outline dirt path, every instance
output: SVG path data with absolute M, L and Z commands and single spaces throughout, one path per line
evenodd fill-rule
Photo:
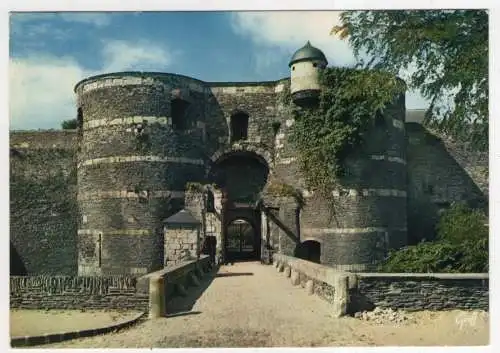
M 242 263 L 221 268 L 214 281 L 206 280 L 198 291 L 191 291 L 190 296 L 176 302 L 170 309 L 174 317 L 149 320 L 131 328 L 117 333 L 59 343 L 43 347 L 92 348 L 143 348 L 210 347 L 335 346 L 412 345 L 475 345 L 488 344 L 488 323 L 484 320 L 460 329 L 455 322 L 457 312 L 435 313 L 419 313 L 414 315 L 415 322 L 404 326 L 379 325 L 350 317 L 338 319 L 331 317 L 329 304 L 316 296 L 308 296 L 304 288 L 292 286 L 289 279 L 277 273 L 274 267 L 253 263 Z M 190 311 L 185 315 L 177 313 L 175 317 L 175 311 Z
M 87 311 L 83 312 L 79 310 L 10 310 L 10 333 L 11 337 L 31 336 L 35 336 L 58 333 L 63 333 L 108 326 L 131 320 L 140 313 L 128 311 L 124 312 L 108 311 Z

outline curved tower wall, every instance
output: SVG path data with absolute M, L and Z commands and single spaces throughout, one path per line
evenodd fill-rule
M 405 100 L 403 94 L 391 106 L 386 108 L 383 116 L 375 122 L 363 147 L 346 160 L 347 174 L 340 180 L 341 188 L 333 192 L 333 204 L 308 191 L 298 165 L 295 150 L 289 138 L 294 121 L 286 105 L 277 103 L 281 119 L 281 126 L 275 140 L 275 177 L 281 181 L 304 190 L 306 205 L 300 213 L 300 242 L 311 240 L 321 243 L 321 262 L 342 270 L 371 270 L 386 254 L 389 249 L 402 247 L 407 243 L 406 214 L 406 142 L 404 126 L 405 112 Z M 295 245 L 290 239 L 281 239 L 280 247 L 287 255 L 294 256 Z M 283 82 L 283 89 L 278 89 L 283 93 L 286 89 L 287 82 Z
M 320 91 L 319 78 L 319 71 L 325 66 L 323 61 L 317 60 L 313 60 L 311 61 L 303 61 L 295 63 L 291 66 L 291 94 L 293 95 L 302 91 Z
M 110 274 L 143 274 L 163 267 L 163 246 L 162 221 L 182 207 L 186 181 L 202 181 L 205 171 L 203 156 L 205 103 L 205 88 L 199 81 L 172 75 L 115 75 L 87 79 L 76 87 L 78 106 L 83 112 L 83 132 L 78 159 L 78 199 L 80 214 L 78 235 L 79 275 Z M 171 101 L 174 97 L 190 103 L 184 115 L 189 122 L 188 128 L 180 131 L 173 127 Z
M 321 262 L 342 270 L 365 271 L 374 269 L 387 253 L 389 249 L 403 247 L 407 242 L 406 215 L 406 167 L 404 122 L 405 112 L 404 96 L 401 96 L 394 105 L 386 109 L 384 116 L 375 123 L 364 146 L 346 161 L 346 175 L 340 179 L 341 187 L 333 192 L 333 203 L 319 198 L 316 194 L 309 197 L 301 218 L 301 241 L 315 240 L 321 243 Z

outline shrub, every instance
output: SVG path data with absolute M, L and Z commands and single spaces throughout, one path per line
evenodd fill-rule
M 456 204 L 442 214 L 437 227 L 438 233 L 437 240 L 433 242 L 423 242 L 413 246 L 409 246 L 395 251 L 391 251 L 383 264 L 379 267 L 379 271 L 389 272 L 488 272 L 488 235 L 487 218 L 481 211 L 471 209 L 462 204 Z

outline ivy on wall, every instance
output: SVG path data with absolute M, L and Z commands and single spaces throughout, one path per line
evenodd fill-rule
M 338 183 L 338 179 L 343 173 L 343 163 L 348 155 L 361 145 L 370 127 L 374 125 L 375 118 L 383 113 L 385 108 L 403 94 L 406 88 L 404 82 L 391 74 L 379 71 L 342 68 L 326 68 L 319 77 L 322 88 L 318 106 L 304 109 L 292 105 L 292 113 L 296 123 L 291 128 L 290 139 L 296 150 L 298 163 L 308 188 L 319 193 L 324 196 L 329 196 Z M 281 102 L 285 104 L 291 102 L 290 90 L 284 90 Z
M 296 202 L 298 207 L 301 208 L 305 206 L 305 200 L 301 192 L 297 189 L 291 185 L 282 182 L 274 181 L 276 182 L 271 182 L 267 184 L 266 188 L 264 189 L 264 193 L 270 196 L 279 197 L 292 197 Z

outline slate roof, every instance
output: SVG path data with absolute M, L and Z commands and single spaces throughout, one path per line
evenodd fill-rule
M 182 210 L 171 216 L 163 221 L 163 223 L 172 224 L 200 224 L 200 222 L 188 211 L 184 209 L 182 209 Z
M 323 52 L 317 48 L 312 46 L 309 40 L 304 46 L 296 51 L 292 57 L 288 66 L 292 66 L 294 63 L 302 61 L 320 60 L 328 63 L 326 58 Z

